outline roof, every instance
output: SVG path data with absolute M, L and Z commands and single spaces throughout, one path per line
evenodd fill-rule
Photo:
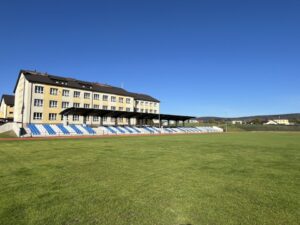
M 92 91 L 126 96 L 131 97 L 137 100 L 151 101 L 156 102 L 160 102 L 160 101 L 148 95 L 129 92 L 125 89 L 105 84 L 94 82 L 83 81 L 72 78 L 63 77 L 35 71 L 25 70 L 21 70 L 19 74 L 19 79 L 21 74 L 24 74 L 25 78 L 30 82 L 35 83 L 47 84 L 57 86 L 79 89 L 88 91 Z M 17 84 L 16 85 L 14 91 L 16 90 Z
M 14 95 L 2 95 L 1 101 L 1 103 L 3 99 L 5 104 L 10 106 L 14 106 L 14 99 L 15 99 Z
M 177 121 L 187 120 L 195 118 L 194 116 L 171 115 L 167 114 L 157 114 L 149 113 L 131 112 L 123 111 L 107 110 L 101 109 L 81 108 L 76 108 L 72 107 L 64 110 L 59 114 L 64 115 L 71 115 L 92 116 L 99 116 L 104 117 L 102 116 L 117 117 L 131 118 L 144 119 L 151 119 L 172 120 L 179 120 Z

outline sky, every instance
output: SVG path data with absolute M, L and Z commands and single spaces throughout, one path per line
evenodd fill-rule
M 294 0 L 251 0 L 237 1 L 225 0 L 194 0 L 114 0 L 98 1 L 40 0 L 36 1 L 26 0 L 2 0 L 0 9 L 0 94 L 8 94 L 12 93 L 20 69 L 35 70 L 51 74 L 104 83 L 124 88 L 130 91 L 149 94 L 161 100 L 161 113 L 201 116 L 226 116 L 224 117 L 300 112 L 300 0 Z

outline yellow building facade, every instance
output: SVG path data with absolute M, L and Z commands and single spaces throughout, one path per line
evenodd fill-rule
M 68 108 L 83 108 L 92 109 L 134 112 L 160 114 L 160 101 L 148 95 L 129 92 L 121 88 L 94 82 L 89 82 L 46 74 L 34 71 L 21 70 L 14 90 L 15 96 L 14 117 L 14 122 L 26 124 L 35 123 L 40 124 L 57 124 L 61 123 L 78 124 L 86 123 L 91 125 L 95 125 L 99 124 L 100 118 L 96 116 L 89 116 L 84 118 L 78 115 L 61 116 L 61 112 Z M 104 125 L 115 124 L 115 118 L 105 117 L 102 121 Z M 122 125 L 128 123 L 127 119 L 123 118 L 118 118 L 118 124 Z M 135 124 L 136 120 L 132 118 L 131 124 Z

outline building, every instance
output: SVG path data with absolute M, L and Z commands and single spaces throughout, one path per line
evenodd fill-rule
M 122 88 L 112 86 L 95 82 L 91 82 L 83 81 L 71 78 L 62 77 L 34 71 L 25 70 L 21 70 L 14 89 L 15 98 L 14 117 L 14 122 L 18 123 L 27 124 L 35 123 L 36 124 L 58 124 L 62 122 L 72 124 L 83 124 L 98 125 L 100 120 L 99 116 L 83 116 L 79 114 L 60 114 L 66 109 L 72 108 L 95 109 L 99 109 L 115 111 L 136 112 L 143 113 L 160 114 L 160 101 L 148 95 L 130 92 Z M 120 125 L 130 123 L 135 124 L 137 121 L 132 117 L 129 122 L 127 118 L 106 116 L 102 118 L 102 124 L 115 124 L 116 122 Z
M 14 96 L 12 95 L 3 95 L 1 99 L 0 106 L 0 121 L 4 121 L 2 122 L 9 121 L 13 121 L 14 115 Z
M 60 136 L 83 135 L 150 134 L 173 133 L 199 133 L 222 132 L 222 129 L 214 127 L 206 127 L 202 128 L 190 127 L 185 127 L 185 121 L 196 118 L 192 116 L 171 115 L 160 113 L 160 101 L 150 95 L 131 92 L 121 88 L 95 82 L 90 82 L 33 71 L 27 70 L 20 70 L 14 89 L 14 96 L 4 95 L 1 100 L 1 107 L 0 114 L 3 125 L 0 126 L 0 133 L 11 131 L 20 137 Z M 161 127 L 165 120 L 168 127 Z M 176 125 L 171 127 L 171 124 Z M 179 126 L 180 122 L 182 127 Z
M 243 121 L 241 120 L 234 120 L 230 122 L 234 125 L 239 124 L 243 124 Z
M 267 121 L 269 122 L 264 123 L 264 125 L 290 125 L 289 120 L 285 119 L 276 119 L 272 120 Z

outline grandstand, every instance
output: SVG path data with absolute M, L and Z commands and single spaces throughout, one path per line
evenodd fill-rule
M 14 96 L 4 96 L 0 107 L 6 110 L 8 101 L 5 99 L 9 99 L 10 114 L 2 113 L 3 121 L 7 121 L 4 125 L 0 126 L 0 132 L 13 131 L 20 137 L 60 136 L 117 135 L 162 134 L 199 133 L 203 133 L 222 132 L 223 130 L 217 127 L 186 127 L 184 122 L 196 118 L 192 116 L 187 116 L 164 114 L 160 114 L 160 101 L 150 95 L 131 92 L 121 88 L 95 82 L 90 82 L 33 71 L 25 70 L 21 70 L 18 77 L 14 90 Z M 163 127 L 164 121 L 166 121 L 167 126 Z

